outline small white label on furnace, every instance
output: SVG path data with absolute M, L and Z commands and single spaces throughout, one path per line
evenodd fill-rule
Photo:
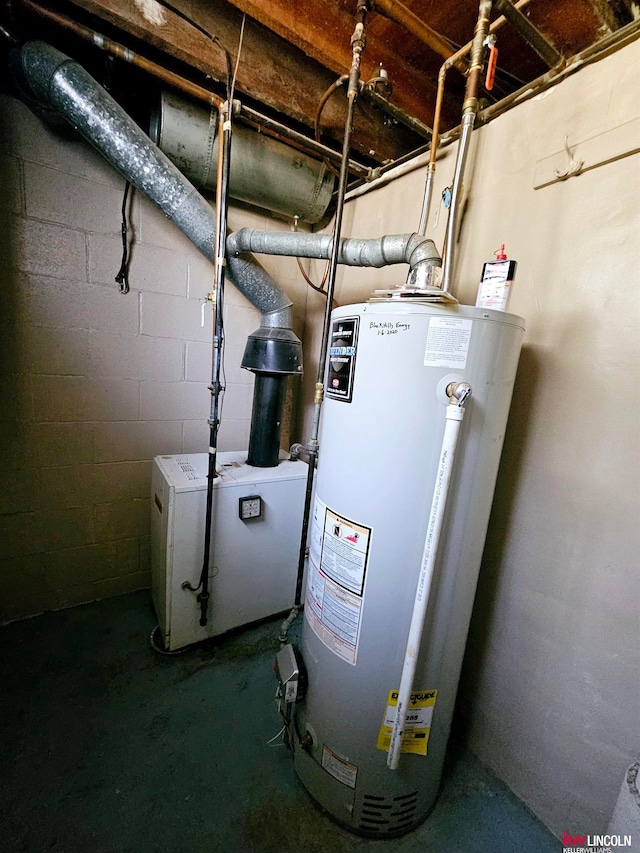
M 464 369 L 466 364 L 473 321 L 469 319 L 446 317 L 430 317 L 424 360 L 424 365 L 434 367 L 446 367 Z
M 323 745 L 322 760 L 322 767 L 331 775 L 339 781 L 349 787 L 355 789 L 358 768 L 339 756 L 327 747 Z

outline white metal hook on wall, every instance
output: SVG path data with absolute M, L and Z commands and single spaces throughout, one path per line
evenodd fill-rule
M 569 159 L 569 161 L 564 171 L 557 168 L 554 169 L 554 173 L 558 179 L 563 180 L 576 175 L 580 173 L 584 165 L 584 160 L 576 160 L 569 146 L 568 139 L 568 134 L 565 137 L 565 149 Z

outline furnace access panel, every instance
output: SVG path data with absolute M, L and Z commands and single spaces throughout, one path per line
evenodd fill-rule
M 214 484 L 210 574 L 209 625 L 199 626 L 199 607 L 195 594 L 182 588 L 185 581 L 197 587 L 202 567 L 205 523 L 208 457 L 207 453 L 159 456 L 154 459 L 151 496 L 151 531 L 152 595 L 165 647 L 174 650 L 289 609 L 294 601 L 307 471 L 306 462 L 283 459 L 275 468 L 258 468 L 246 465 L 246 451 L 217 453 L 217 477 Z

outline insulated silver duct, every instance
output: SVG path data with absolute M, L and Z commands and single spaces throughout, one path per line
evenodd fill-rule
M 331 201 L 335 180 L 326 165 L 281 142 L 238 123 L 235 127 L 229 178 L 229 194 L 231 198 L 260 207 L 290 218 L 298 217 L 301 221 L 315 224 L 324 217 Z M 186 100 L 171 92 L 162 91 L 159 103 L 152 112 L 150 134 L 152 139 L 180 170 L 200 188 L 215 190 L 218 153 L 216 138 L 218 127 L 214 111 Z
M 212 208 L 196 189 L 92 76 L 76 62 L 46 43 L 33 41 L 25 44 L 17 54 L 17 71 L 36 101 L 62 115 L 122 174 L 154 202 L 210 261 L 214 258 L 215 217 Z M 254 251 L 269 254 L 325 259 L 331 256 L 332 236 L 299 232 L 273 232 L 241 229 L 227 238 L 227 271 L 232 282 L 262 314 L 261 325 L 265 327 L 290 329 L 292 325 L 292 303 L 250 253 Z M 419 235 L 403 234 L 365 240 L 345 239 L 340 242 L 339 264 L 380 267 L 390 264 L 407 263 L 413 269 L 422 264 L 439 265 L 440 259 L 432 241 Z
M 33 41 L 24 45 L 17 55 L 18 71 L 35 99 L 41 104 L 55 110 L 63 116 L 126 178 L 143 192 L 191 241 L 212 263 L 214 258 L 215 217 L 211 207 L 192 185 L 103 88 L 79 64 L 46 43 Z M 229 258 L 227 270 L 231 281 L 262 314 L 261 326 L 290 329 L 292 325 L 292 303 L 255 259 L 247 255 Z

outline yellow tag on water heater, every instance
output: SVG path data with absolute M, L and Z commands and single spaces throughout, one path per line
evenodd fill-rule
M 404 732 L 402 737 L 401 752 L 417 754 L 426 756 L 432 717 L 437 695 L 437 690 L 415 691 L 411 693 L 408 707 L 406 711 Z M 389 694 L 383 721 L 378 734 L 377 745 L 378 750 L 388 751 L 390 745 L 392 732 L 396 717 L 397 711 L 398 691 L 391 690 Z

